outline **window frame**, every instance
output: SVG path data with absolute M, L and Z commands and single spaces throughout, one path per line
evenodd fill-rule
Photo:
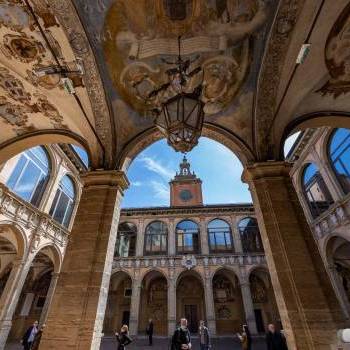
M 327 211 L 334 202 L 333 201 L 332 197 L 328 188 L 319 169 L 318 165 L 314 162 L 307 162 L 303 167 L 301 174 L 301 184 L 302 192 L 311 216 L 314 219 L 318 218 L 322 214 Z M 323 209 L 320 205 L 317 205 L 317 201 L 315 200 L 310 188 L 316 184 L 319 185 L 323 195 L 326 198 L 327 208 Z M 304 180 L 306 172 L 309 166 L 313 165 L 316 167 L 318 175 L 318 179 L 314 174 L 311 179 L 306 182 Z M 311 196 L 315 205 L 313 206 L 311 201 L 309 198 L 308 193 Z
M 137 236 L 138 232 L 137 227 L 134 223 L 125 221 L 118 225 L 117 238 L 114 255 L 115 258 L 121 258 L 134 257 L 136 256 Z M 118 253 L 119 251 L 119 247 L 121 239 L 121 236 L 126 236 L 129 238 L 129 242 L 130 242 L 130 238 L 134 238 L 135 246 L 134 250 L 134 254 L 130 254 L 130 244 L 129 244 L 127 256 L 123 256 Z M 133 228 L 127 231 L 126 230 L 120 231 L 120 226 L 127 224 L 129 225 Z
M 235 251 L 234 248 L 234 244 L 231 226 L 230 225 L 226 220 L 219 218 L 215 218 L 208 222 L 207 228 L 208 240 L 209 252 L 212 254 L 219 254 L 232 253 Z M 224 235 L 225 246 L 226 248 L 224 249 L 218 249 L 217 246 L 217 241 L 216 236 L 217 234 L 221 234 L 223 233 Z M 224 231 L 224 228 L 219 226 L 210 228 L 210 224 L 214 222 L 215 221 L 221 221 L 221 222 L 226 224 L 227 226 L 226 231 Z M 214 235 L 215 247 L 215 249 L 212 248 L 211 235 Z M 230 248 L 227 248 L 227 240 L 226 241 L 227 234 L 229 235 L 230 243 Z M 218 230 L 216 231 L 210 232 L 213 230 Z
M 345 165 L 341 158 L 342 155 L 348 150 L 349 154 L 350 152 L 350 142 L 349 144 L 334 160 L 332 157 L 332 153 L 336 153 L 337 150 L 346 142 L 350 140 L 350 129 L 344 128 L 337 128 L 333 130 L 332 131 L 328 137 L 327 148 L 327 157 L 333 172 L 340 187 L 343 192 L 344 196 L 350 193 L 350 184 L 349 185 L 348 184 L 349 189 L 345 188 L 345 185 L 340 177 L 340 175 L 336 167 L 336 162 L 337 164 L 338 160 L 342 168 L 345 172 L 350 183 L 350 167 L 349 166 L 349 170 Z M 348 130 L 349 133 L 347 137 L 337 146 L 336 150 L 334 150 L 331 154 L 331 146 L 335 135 L 340 129 L 344 129 Z
M 177 223 L 176 227 L 175 228 L 175 233 L 176 253 L 177 255 L 196 254 L 200 254 L 201 252 L 200 239 L 200 227 L 196 221 L 189 219 L 184 219 Z M 195 232 L 191 232 L 189 231 L 194 231 L 194 229 L 188 229 L 189 232 L 185 233 L 186 229 L 183 233 L 179 233 L 178 230 L 180 230 L 178 226 L 185 222 L 189 222 L 193 223 L 196 227 L 197 228 Z M 191 234 L 192 238 L 192 249 L 190 250 L 185 250 L 185 235 L 189 235 L 187 234 Z M 181 244 L 182 249 L 179 249 L 179 238 L 180 234 L 183 238 L 182 239 L 182 246 Z M 196 241 L 197 242 L 197 246 L 196 248 L 194 242 Z M 194 239 L 194 235 L 197 235 L 196 240 Z
M 242 249 L 243 253 L 248 254 L 257 254 L 264 253 L 264 247 L 263 247 L 261 235 L 257 219 L 255 217 L 251 216 L 247 216 L 245 217 L 240 219 L 237 225 L 238 230 L 242 246 Z M 261 249 L 259 250 L 254 251 L 246 250 L 244 240 L 242 236 L 243 236 L 242 227 L 240 227 L 241 223 L 247 219 L 255 220 L 253 221 L 257 224 L 255 225 L 245 225 L 245 229 L 248 227 L 256 227 L 258 236 L 259 244 L 261 247 Z
M 155 220 L 151 222 L 150 221 L 146 227 L 144 235 L 144 255 L 146 256 L 163 255 L 167 255 L 168 249 L 168 237 L 169 233 L 168 224 L 163 221 L 159 220 Z M 152 237 L 153 238 L 155 236 L 159 236 L 160 246 L 160 250 L 158 251 L 154 251 L 153 248 L 153 239 L 151 239 L 151 250 L 147 250 L 147 245 L 148 237 Z M 158 231 L 160 232 L 154 233 L 147 232 L 153 223 L 160 223 L 160 225 L 164 228 Z M 163 250 L 163 239 L 165 236 L 165 247 Z
M 52 172 L 52 165 L 51 158 L 47 150 L 44 146 L 36 146 L 22 152 L 18 155 L 18 159 L 16 163 L 12 169 L 11 173 L 6 182 L 6 184 L 9 188 L 12 191 L 18 196 L 25 201 L 31 204 L 37 208 L 39 208 L 46 188 L 47 188 Z M 16 189 L 19 184 L 23 178 L 25 172 L 30 164 L 34 165 L 36 169 L 38 169 L 40 173 L 35 183 L 32 187 L 31 193 L 28 199 L 24 198 Z M 31 150 L 36 148 L 40 148 L 43 152 L 45 156 L 47 161 L 47 165 L 43 163 L 39 157 Z M 24 163 L 12 185 L 9 184 L 9 183 L 14 175 L 14 173 L 22 159 L 24 159 Z M 43 179 L 41 187 L 38 186 Z M 34 196 L 38 196 L 37 197 L 34 202 Z
M 56 192 L 49 211 L 49 214 L 52 218 L 54 220 L 58 223 L 64 227 L 68 229 L 72 220 L 72 218 L 77 198 L 77 190 L 76 185 L 74 180 L 70 174 L 66 173 L 61 178 L 57 187 Z M 68 199 L 67 207 L 66 208 L 61 222 L 54 217 L 55 214 L 59 203 L 62 197 L 63 193 Z M 64 186 L 63 184 L 63 180 L 65 177 L 69 178 L 73 187 L 73 198 L 72 198 L 63 190 Z M 70 208 L 71 208 L 70 215 L 69 213 L 70 217 L 68 218 L 68 222 L 66 222 L 67 214 L 68 213 Z

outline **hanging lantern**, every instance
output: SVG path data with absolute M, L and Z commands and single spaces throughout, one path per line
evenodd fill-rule
M 185 153 L 190 151 L 198 144 L 198 140 L 201 135 L 204 117 L 203 106 L 203 102 L 199 99 L 201 90 L 199 87 L 192 93 L 180 93 L 163 103 L 160 112 L 157 113 L 155 120 L 155 124 L 167 139 L 169 145 L 173 147 L 177 151 Z
M 166 71 L 170 81 L 149 94 L 149 98 L 159 97 L 163 92 L 168 92 L 165 96 L 171 96 L 163 100 L 157 108 L 153 110 L 155 117 L 154 123 L 167 139 L 169 145 L 177 151 L 185 153 L 190 151 L 198 144 L 198 140 L 201 134 L 204 118 L 204 104 L 201 100 L 202 84 L 190 90 L 187 84 L 191 78 L 203 71 L 201 66 L 189 71 L 191 64 L 199 58 L 198 56 L 192 60 L 183 60 L 181 54 L 181 37 L 178 37 L 178 41 L 179 53 L 176 62 L 170 62 L 164 59 L 161 61 L 176 66 Z

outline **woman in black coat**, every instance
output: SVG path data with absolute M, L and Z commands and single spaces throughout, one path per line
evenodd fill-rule
M 128 327 L 127 325 L 123 325 L 120 332 L 115 334 L 118 344 L 118 350 L 125 350 L 126 346 L 130 344 L 132 341 L 128 334 Z

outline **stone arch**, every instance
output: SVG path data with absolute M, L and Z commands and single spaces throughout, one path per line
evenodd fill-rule
M 232 151 L 239 159 L 243 165 L 254 162 L 255 159 L 254 152 L 250 147 L 243 139 L 222 127 L 209 123 L 204 123 L 202 132 L 202 136 L 207 137 L 222 144 Z M 116 164 L 116 168 L 126 171 L 132 161 L 141 151 L 160 139 L 165 138 L 156 127 L 152 127 L 134 137 L 125 147 L 124 150 L 119 157 Z
M 90 147 L 88 142 L 80 136 L 70 131 L 54 130 L 43 130 L 25 134 L 7 141 L 1 144 L 0 145 L 0 165 L 16 155 L 26 150 L 36 146 L 64 143 L 76 145 L 85 149 L 91 161 L 91 165 L 95 167 L 98 166 L 101 156 L 98 152 L 94 152 Z
M 167 293 L 168 287 L 168 279 L 166 274 L 160 269 L 151 268 L 143 274 L 141 282 L 140 308 L 139 313 L 139 318 L 138 333 L 145 333 L 148 324 L 148 320 L 152 319 L 154 326 L 154 331 L 156 335 L 167 335 L 168 328 L 167 324 L 168 316 L 168 297 Z
M 241 283 L 239 277 L 234 270 L 224 267 L 219 267 L 212 276 L 212 281 L 211 286 L 213 290 L 214 306 L 215 311 L 216 327 L 217 334 L 229 334 L 233 332 L 239 332 L 243 323 L 244 323 L 245 317 L 244 307 L 242 294 L 240 286 Z
M 349 315 L 350 311 L 350 261 L 348 258 L 348 252 L 350 248 L 350 243 L 349 238 L 345 238 L 339 235 L 335 234 L 327 240 L 324 245 L 325 249 L 325 255 L 326 261 L 328 265 L 328 270 L 333 283 L 333 286 L 341 304 L 345 314 Z
M 169 277 L 165 271 L 160 268 L 156 267 L 151 267 L 142 272 L 142 273 L 139 278 L 140 282 L 142 283 L 148 275 L 152 273 L 152 272 L 157 273 L 158 273 L 167 280 L 167 284 L 169 281 Z
M 346 128 L 350 129 L 350 113 L 341 111 L 320 111 L 318 112 L 310 113 L 303 115 L 297 117 L 287 124 L 279 141 L 279 159 L 284 159 L 284 144 L 288 136 L 298 131 L 303 131 L 309 128 L 331 127 L 332 128 Z
M 253 305 L 256 320 L 256 324 L 258 333 L 264 333 L 267 329 L 267 325 L 271 323 L 280 323 L 280 317 L 274 292 L 269 272 L 266 266 L 255 266 L 249 270 L 249 283 Z
M 36 257 L 39 253 L 40 253 L 44 254 L 49 257 L 49 258 L 53 264 L 55 273 L 59 273 L 60 271 L 63 259 L 62 254 L 59 248 L 55 245 L 51 243 L 46 243 L 45 245 L 39 246 L 32 258 L 32 262 Z
M 106 334 L 113 334 L 121 328 L 122 324 L 126 324 L 129 325 L 130 317 L 131 300 L 132 294 L 132 289 L 134 282 L 129 272 L 123 269 L 119 269 L 116 271 L 112 271 L 109 287 L 108 294 L 106 309 L 104 318 L 103 331 Z
M 5 220 L 7 221 L 0 221 L 0 237 L 2 237 L 6 239 L 12 243 L 16 248 L 17 254 L 18 257 L 21 258 L 25 257 L 28 247 L 28 241 L 27 236 L 22 227 L 20 227 L 17 223 L 10 221 Z
M 197 333 L 200 320 L 206 320 L 205 294 L 204 289 L 206 286 L 203 280 L 201 273 L 193 269 L 183 271 L 176 277 L 176 319 L 186 318 L 188 321 L 188 326 L 192 334 L 193 333 Z

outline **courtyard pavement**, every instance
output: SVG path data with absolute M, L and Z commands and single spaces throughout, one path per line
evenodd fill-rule
M 126 348 L 129 350 L 170 350 L 169 341 L 167 338 L 154 338 L 154 344 L 152 347 L 148 346 L 148 340 L 144 337 L 132 341 L 134 342 Z M 220 337 L 212 340 L 212 350 L 240 350 L 241 348 L 238 340 L 231 337 Z M 100 350 L 116 350 L 117 348 L 116 341 L 111 336 L 103 338 Z M 254 338 L 253 343 L 252 350 L 266 350 L 266 347 L 264 343 L 264 338 Z M 23 349 L 20 344 L 13 344 L 6 345 L 5 350 L 21 350 Z M 192 350 L 199 350 L 198 338 L 194 338 Z

